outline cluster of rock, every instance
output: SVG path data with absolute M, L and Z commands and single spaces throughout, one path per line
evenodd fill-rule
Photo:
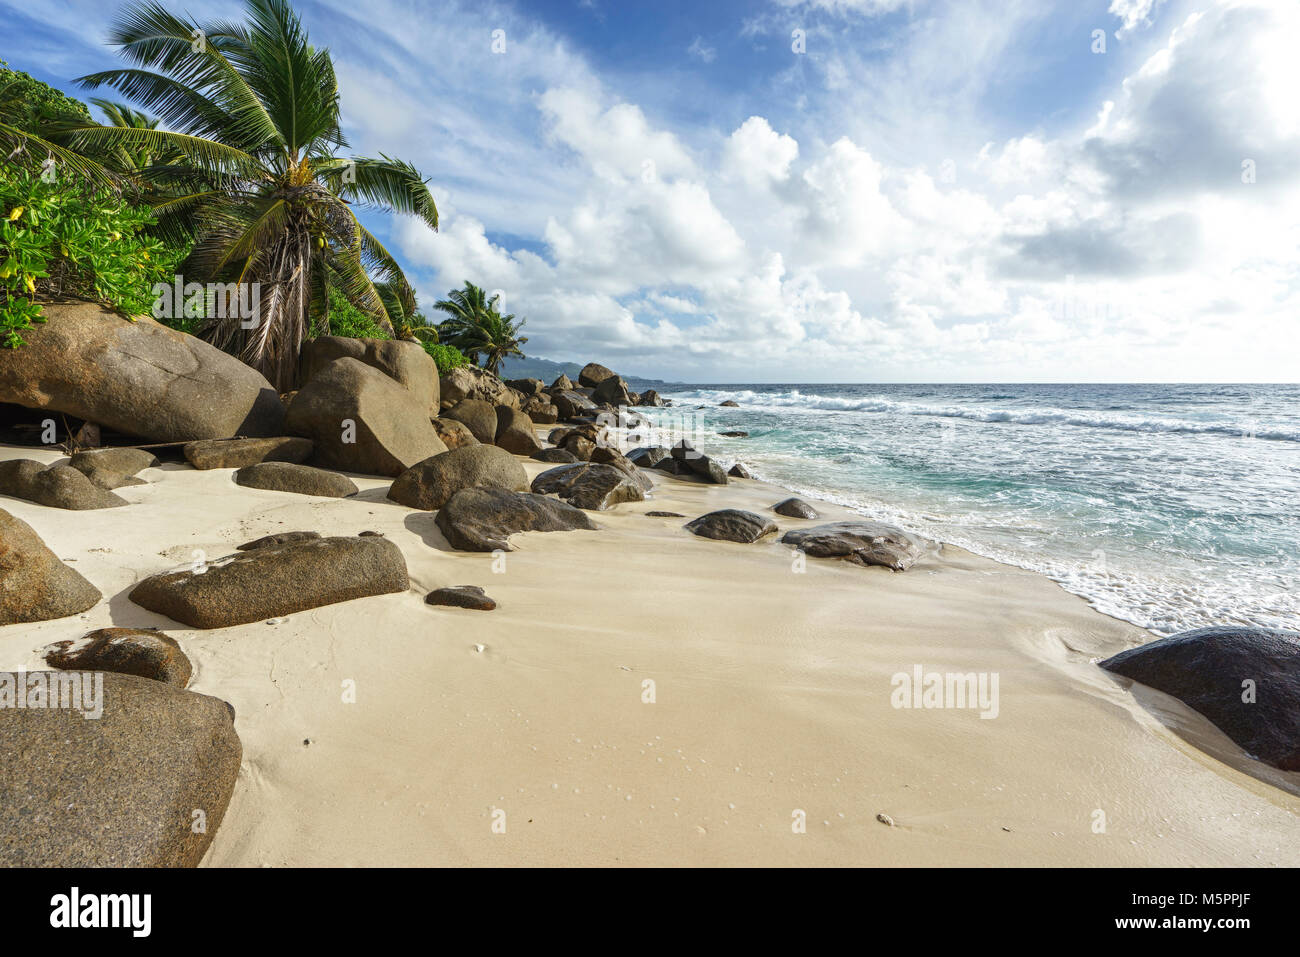
M 925 555 L 937 547 L 935 543 L 886 524 L 868 521 L 845 521 L 786 531 L 780 542 L 812 557 L 838 559 L 861 566 L 881 566 L 896 571 L 904 571 Z M 770 518 L 745 510 L 728 508 L 710 512 L 687 523 L 685 527 L 698 536 L 719 540 L 751 544 L 779 531 L 777 524 Z M 779 514 L 811 520 L 818 517 L 816 511 L 802 499 L 792 498 L 778 503 L 772 509 Z
M 625 380 L 602 366 L 591 364 L 573 381 L 503 380 L 482 370 L 463 367 L 440 379 L 432 361 L 417 343 L 323 337 L 304 344 L 299 389 L 282 398 L 254 371 L 197 340 L 143 319 L 135 325 L 85 305 L 54 312 L 20 352 L 32 375 L 0 350 L 0 401 L 74 415 L 156 444 L 172 443 L 195 469 L 233 469 L 233 483 L 246 488 L 327 497 L 354 496 L 359 488 L 344 472 L 392 477 L 388 499 L 409 508 L 436 513 L 434 523 L 452 549 L 481 552 L 512 550 L 516 533 L 598 530 L 589 513 L 644 500 L 655 485 L 646 468 L 716 485 L 728 483 L 728 469 L 686 443 L 622 454 L 596 416 L 622 407 L 664 405 L 655 392 L 632 393 Z M 58 709 L 0 723 L 0 826 L 0 863 L 188 865 L 198 863 L 225 811 L 242 755 L 228 704 L 184 690 L 194 670 L 177 641 L 159 631 L 112 628 L 57 642 L 44 650 L 51 672 L 100 675 L 105 688 L 103 721 L 68 723 Z M 411 584 L 402 550 L 377 533 L 330 537 L 304 530 L 274 533 L 240 545 L 225 557 L 152 574 L 129 590 L 130 601 L 191 628 L 213 629 L 281 618 L 334 603 L 408 592 Z M 56 556 L 27 524 L 0 510 L 0 625 L 78 615 L 101 601 L 100 590 Z M 151 450 L 121 447 L 75 453 L 65 464 L 20 460 L 0 462 L 0 493 L 63 509 L 104 508 L 128 504 L 113 490 L 142 482 L 137 473 L 160 464 Z M 777 531 L 774 521 L 725 509 L 699 518 L 686 527 L 703 537 L 754 542 Z M 496 603 L 474 585 L 430 591 L 426 603 L 490 611 Z M 520 460 L 525 455 L 553 464 L 530 482 Z M 204 812 L 207 829 L 191 831 L 189 813 Z M 544 445 L 535 427 L 560 423 Z M 883 548 L 857 550 L 875 560 Z

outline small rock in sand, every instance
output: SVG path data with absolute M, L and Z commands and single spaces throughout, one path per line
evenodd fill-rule
M 467 609 L 489 611 L 497 608 L 497 603 L 485 594 L 484 588 L 478 586 L 465 585 L 441 588 L 430 592 L 425 599 L 426 604 L 451 606 Z

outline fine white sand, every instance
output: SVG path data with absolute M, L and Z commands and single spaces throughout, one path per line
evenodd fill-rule
M 209 865 L 674 864 L 888 865 L 1299 865 L 1300 778 L 1252 766 L 1220 733 L 1176 703 L 1147 692 L 1163 723 L 1091 663 L 1152 636 L 1102 615 L 1045 578 L 948 547 L 903 574 L 808 558 L 803 572 L 776 539 L 749 546 L 695 538 L 675 519 L 645 517 L 654 508 L 696 515 L 723 506 L 763 512 L 788 493 L 754 481 L 707 487 L 656 474 L 653 499 L 594 514 L 603 531 L 516 535 L 517 550 L 501 558 L 449 550 L 432 517 L 386 501 L 387 480 L 355 476 L 361 495 L 341 501 L 237 487 L 228 469 L 200 472 L 170 464 L 140 473 L 150 484 L 118 490 L 131 507 L 89 512 L 61 511 L 7 498 L 0 505 L 32 525 L 51 548 L 104 591 L 106 601 L 79 617 L 0 628 L 0 669 L 44 667 L 38 648 L 104 626 L 159 626 L 179 641 L 197 669 L 190 688 L 232 702 L 245 758 L 230 810 L 204 862 Z M 413 582 L 410 592 L 320 608 L 285 620 L 210 631 L 191 630 L 132 604 L 125 594 L 141 578 L 269 533 L 310 529 L 327 535 L 379 530 L 403 549 Z M 969 709 L 902 709 L 891 706 L 891 676 L 924 671 L 997 673 L 1000 696 L 996 719 Z M 458 584 L 482 585 L 500 606 L 488 613 L 424 605 L 428 590 Z M 61 458 L 52 452 L 3 448 L 0 457 Z M 822 521 L 853 516 L 824 504 Z M 355 704 L 342 700 L 348 682 L 355 682 Z M 1242 772 L 1248 764 L 1280 787 Z M 777 517 L 782 529 L 810 523 Z M 524 460 L 531 477 L 547 466 Z M 807 833 L 791 828 L 802 811 Z

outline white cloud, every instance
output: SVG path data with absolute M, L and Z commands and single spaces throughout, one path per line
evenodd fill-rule
M 695 57 L 706 63 L 711 63 L 716 59 L 717 53 L 716 49 L 707 45 L 701 36 L 696 36 L 687 50 L 688 55 Z

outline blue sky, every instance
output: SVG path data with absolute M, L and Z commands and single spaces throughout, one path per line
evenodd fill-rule
M 1237 0 L 805 0 L 448 2 L 307 0 L 298 5 L 314 42 L 331 47 L 340 73 L 346 127 L 357 152 L 401 155 L 429 176 L 443 219 L 439 234 L 406 220 L 368 217 L 403 262 L 427 303 L 466 278 L 503 293 L 509 311 L 528 317 L 529 351 L 551 359 L 598 360 L 634 375 L 716 381 L 1296 380 L 1300 356 L 1295 320 L 1300 274 L 1300 133 L 1293 104 L 1300 5 Z M 73 77 L 112 65 L 115 56 L 101 42 L 117 4 L 112 0 L 0 1 L 8 28 L 0 58 L 74 94 Z M 203 18 L 239 16 L 239 0 L 193 0 L 168 6 Z

